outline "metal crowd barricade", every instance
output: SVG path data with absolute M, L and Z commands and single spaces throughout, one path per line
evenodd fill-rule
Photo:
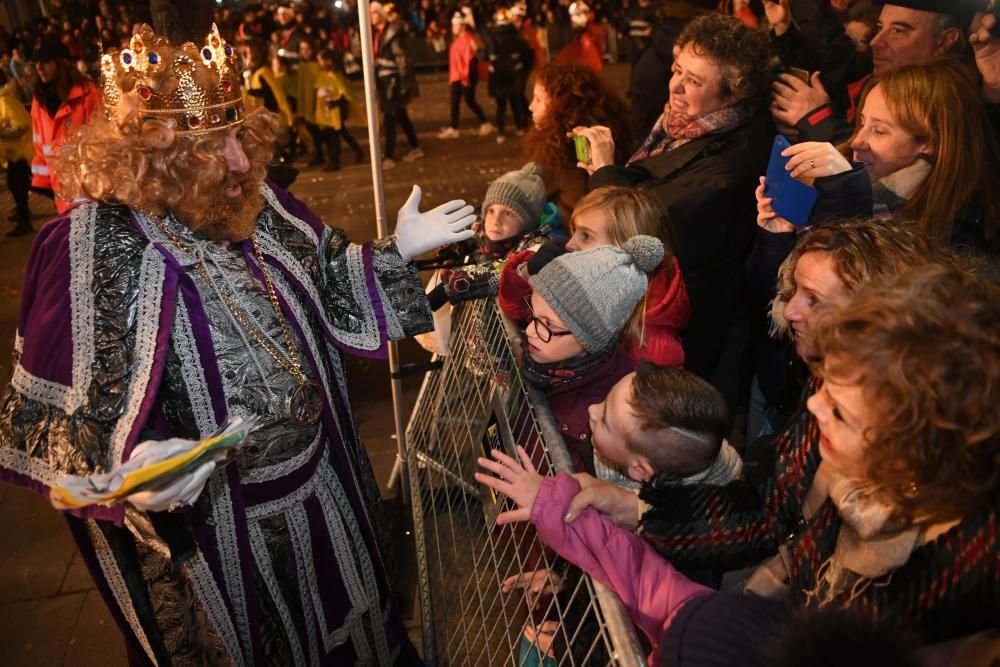
M 495 517 L 513 504 L 473 480 L 477 457 L 496 447 L 515 457 L 514 444 L 523 445 L 541 472 L 572 471 L 569 457 L 544 397 L 522 381 L 516 362 L 519 339 L 510 322 L 501 315 L 494 299 L 463 303 L 454 309 L 450 356 L 444 357 L 441 369 L 427 373 L 406 431 L 409 479 L 416 540 L 425 660 L 428 665 L 528 667 L 532 665 L 641 667 L 644 653 L 621 602 L 613 592 L 563 562 L 542 544 L 530 523 L 497 527 Z M 504 592 L 501 584 L 513 577 L 530 584 Z

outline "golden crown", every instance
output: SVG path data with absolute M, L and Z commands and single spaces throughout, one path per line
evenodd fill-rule
M 105 110 L 109 118 L 115 119 L 123 107 L 137 109 L 138 122 L 152 118 L 165 121 L 182 135 L 197 135 L 224 129 L 243 122 L 245 114 L 240 85 L 242 79 L 240 60 L 232 46 L 226 43 L 214 24 L 201 49 L 189 41 L 176 48 L 165 38 L 156 35 L 150 26 L 144 24 L 137 29 L 130 42 L 129 48 L 108 50 L 101 56 L 101 79 Z

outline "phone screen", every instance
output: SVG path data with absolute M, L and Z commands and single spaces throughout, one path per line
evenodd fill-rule
M 585 137 L 580 135 L 574 136 L 575 154 L 578 161 L 585 164 L 589 164 L 590 162 L 589 140 Z

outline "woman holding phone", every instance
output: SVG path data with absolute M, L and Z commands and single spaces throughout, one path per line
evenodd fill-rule
M 547 198 L 558 205 L 564 220 L 570 220 L 576 203 L 587 191 L 587 173 L 578 167 L 574 141 L 567 136 L 575 126 L 603 124 L 617 146 L 611 150 L 615 158 L 624 160 L 632 146 L 628 128 L 628 106 L 620 95 L 611 89 L 590 69 L 574 63 L 549 63 L 539 68 L 535 74 L 531 104 L 532 125 L 523 141 L 525 157 L 542 166 Z
M 736 369 L 717 369 L 735 314 L 740 311 L 743 289 L 743 265 L 754 236 L 754 211 L 750 196 L 766 166 L 774 133 L 766 105 L 770 93 L 771 75 L 768 64 L 770 48 L 766 34 L 749 29 L 737 18 L 713 14 L 696 17 L 683 30 L 676 43 L 668 103 L 650 135 L 628 162 L 616 160 L 617 142 L 605 127 L 576 127 L 573 133 L 588 138 L 591 162 L 579 165 L 589 171 L 589 189 L 607 185 L 633 185 L 654 193 L 667 210 L 677 244 L 677 257 L 687 282 L 692 310 L 685 340 L 686 367 L 707 380 L 717 374 L 738 376 Z M 724 391 L 732 404 L 739 400 L 732 391 Z
M 915 219 L 923 233 L 945 244 L 995 257 L 1000 255 L 1000 163 L 996 142 L 980 99 L 980 84 L 975 69 L 957 59 L 947 58 L 927 64 L 902 67 L 872 79 L 861 96 L 853 135 L 846 145 L 838 147 L 823 142 L 803 142 L 783 152 L 789 158 L 786 168 L 795 179 L 812 180 L 819 194 L 811 222 L 818 224 L 824 219 L 854 215 Z M 757 192 L 760 221 L 775 234 L 794 230 L 773 212 L 771 200 L 764 196 L 763 183 Z

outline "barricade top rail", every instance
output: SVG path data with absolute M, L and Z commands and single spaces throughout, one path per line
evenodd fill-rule
M 417 551 L 425 662 L 430 665 L 540 667 L 608 665 L 638 667 L 644 664 L 644 652 L 618 596 L 563 561 L 541 542 L 530 524 L 496 525 L 497 514 L 513 507 L 506 498 L 473 481 L 477 458 L 496 448 L 516 457 L 515 445 L 523 446 L 542 475 L 572 470 L 569 454 L 543 394 L 523 383 L 517 362 L 520 346 L 519 332 L 500 312 L 494 299 L 467 302 L 453 309 L 451 349 L 441 368 L 426 375 L 407 429 L 409 477 Z

